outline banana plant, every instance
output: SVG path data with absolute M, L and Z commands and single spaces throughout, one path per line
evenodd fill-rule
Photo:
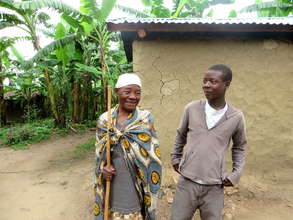
M 10 64 L 9 54 L 7 50 L 7 48 L 11 46 L 14 42 L 14 41 L 8 38 L 2 38 L 4 37 L 0 38 L 0 124 L 1 126 L 5 126 L 6 124 L 6 106 L 4 98 L 4 86 L 3 81 L 5 77 L 6 73 L 4 70 L 5 68 L 9 68 Z
M 72 18 L 87 21 L 90 19 L 79 11 L 65 4 L 61 1 L 51 0 L 44 0 L 24 1 L 18 2 L 11 0 L 0 0 L 0 7 L 7 9 L 13 13 L 0 13 L 1 29 L 13 26 L 21 29 L 28 34 L 32 38 L 32 42 L 35 50 L 38 51 L 37 56 L 34 57 L 34 61 L 39 60 L 37 61 L 42 62 L 47 59 L 44 55 L 55 50 L 58 46 L 60 48 L 65 45 L 73 41 L 74 41 L 75 37 L 70 35 L 63 38 L 58 39 L 47 47 L 42 49 L 37 32 L 38 28 L 38 24 L 44 24 L 48 29 L 53 27 L 47 23 L 49 16 L 43 12 L 39 12 L 41 8 L 51 8 L 56 10 L 64 15 L 68 19 Z M 64 126 L 62 117 L 59 113 L 60 108 L 58 106 L 57 97 L 50 73 L 48 68 L 43 69 L 44 78 L 47 86 L 51 109 L 54 118 L 57 125 Z M 32 62 L 27 63 L 31 64 Z
M 4 98 L 4 92 L 5 94 L 4 86 L 3 82 L 5 78 L 10 78 L 14 76 L 14 73 L 11 73 L 7 70 L 11 67 L 12 61 L 9 55 L 8 49 L 10 48 L 15 51 L 16 51 L 13 46 L 16 42 L 24 40 L 28 40 L 31 38 L 21 37 L 1 37 L 0 40 L 0 125 L 2 126 L 6 125 L 6 104 Z
M 19 2 L 12 0 L 0 0 L 0 7 L 4 8 L 7 12 L 0 12 L 0 29 L 11 27 L 15 27 L 22 30 L 29 36 L 32 38 L 32 42 L 35 50 L 41 50 L 39 39 L 37 32 L 37 26 L 41 24 L 47 27 L 52 27 L 48 22 L 49 18 L 50 19 L 49 15 L 36 9 L 22 7 L 22 4 L 28 3 L 25 1 Z
M 293 13 L 293 4 L 292 0 L 275 0 L 267 2 L 263 2 L 262 0 L 256 0 L 255 3 L 244 8 L 239 11 L 242 13 L 257 12 L 258 17 L 286 17 Z
M 57 105 L 57 110 L 60 121 L 59 122 L 60 127 L 66 127 L 68 101 L 70 97 L 69 93 L 70 93 L 71 89 L 70 84 L 71 73 L 71 69 L 70 63 L 73 58 L 75 58 L 76 53 L 75 42 L 70 42 L 63 47 L 55 49 L 55 54 L 58 62 L 56 68 L 57 71 L 54 72 L 54 84 L 53 82 L 55 88 L 56 96 L 59 101 Z M 68 35 L 69 31 L 69 27 L 60 23 L 56 25 L 55 40 L 61 39 Z
M 80 0 L 81 6 L 80 8 L 81 12 L 89 16 L 93 19 L 92 23 L 83 23 L 84 29 L 88 31 L 84 33 L 97 44 L 99 60 L 102 73 L 106 74 L 109 70 L 106 60 L 106 54 L 108 50 L 109 46 L 109 42 L 111 34 L 107 29 L 105 22 L 106 18 L 108 17 L 114 6 L 117 0 L 103 0 L 99 6 L 95 0 Z M 107 89 L 108 81 L 106 77 L 102 77 L 103 96 L 103 100 L 104 110 L 106 110 L 107 102 Z
M 142 11 L 120 5 L 119 4 L 115 5 L 117 9 L 140 18 L 149 17 L 179 18 L 184 17 L 202 17 L 204 10 L 212 6 L 219 4 L 231 4 L 235 2 L 235 0 L 173 0 L 173 6 L 171 9 L 164 6 L 164 0 L 140 0 L 146 8 Z
M 75 31 L 73 35 L 68 35 L 56 40 L 41 50 L 35 55 L 31 61 L 34 62 L 38 60 L 46 54 L 66 45 L 72 41 L 79 41 L 81 45 L 86 41 L 92 41 L 96 44 L 97 48 L 97 53 L 99 57 L 99 61 L 102 72 L 106 73 L 108 69 L 106 61 L 106 56 L 107 50 L 109 46 L 109 41 L 111 34 L 107 30 L 105 24 L 105 20 L 108 16 L 113 8 L 116 0 L 103 0 L 101 5 L 97 5 L 97 3 L 93 0 L 81 0 L 81 4 L 80 11 L 76 12 L 76 10 L 72 9 L 64 4 L 57 4 L 56 1 L 51 1 L 55 4 L 46 2 L 38 3 L 42 0 L 35 1 L 26 1 L 22 3 L 20 7 L 24 9 L 32 9 L 37 8 L 48 7 L 53 8 L 59 12 L 62 16 L 62 19 L 72 26 Z M 106 96 L 107 78 L 102 78 L 102 82 L 104 99 L 104 107 L 106 100 Z M 86 71 L 85 72 L 84 80 L 88 79 Z M 85 64 L 90 64 L 88 60 L 84 60 Z M 32 4 L 34 7 L 32 8 Z
M 5 13 L 1 13 L 0 17 L 1 25 L 2 29 L 13 26 L 22 30 L 26 33 L 32 38 L 32 42 L 33 46 L 36 51 L 41 51 L 41 46 L 38 34 L 37 33 L 37 27 L 39 24 L 43 24 L 48 27 L 50 26 L 47 21 L 49 20 L 49 16 L 44 12 L 40 12 L 36 6 L 33 2 L 26 1 L 18 2 L 11 0 L 0 0 L 0 7 L 4 8 L 13 13 L 14 14 Z M 56 111 L 56 100 L 55 100 L 53 87 L 51 81 L 51 79 L 47 70 L 43 70 L 44 75 L 45 77 L 51 104 L 52 112 L 56 119 L 58 115 Z M 31 3 L 29 7 L 26 7 L 27 3 Z

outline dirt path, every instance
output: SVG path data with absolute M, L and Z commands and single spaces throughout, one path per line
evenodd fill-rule
M 48 141 L 38 144 L 31 145 L 28 150 L 22 151 L 14 151 L 7 148 L 0 148 L 0 220 L 88 220 L 92 219 L 90 213 L 93 201 L 92 184 L 94 155 L 91 153 L 78 157 L 73 152 L 76 146 L 84 142 L 89 138 L 94 136 L 94 132 L 81 135 L 73 135 Z M 291 181 L 287 181 L 292 175 L 291 165 L 288 169 L 283 168 L 279 170 L 279 176 L 285 176 L 281 179 L 277 179 L 272 176 L 264 178 L 264 174 L 248 173 L 244 175 L 239 188 L 233 188 L 226 191 L 225 203 L 225 220 L 246 220 L 250 219 L 255 220 L 293 220 L 293 185 Z M 163 189 L 165 193 L 162 200 L 158 201 L 158 220 L 168 220 L 169 218 L 174 189 L 174 173 L 170 168 L 164 167 L 164 185 Z M 194 219 L 199 220 L 198 214 Z
M 88 133 L 83 135 L 75 135 L 56 139 L 30 146 L 29 150 L 21 151 L 15 151 L 5 148 L 0 149 L 0 220 L 39 220 L 90 219 L 90 203 L 92 194 L 89 193 L 91 188 L 92 175 L 93 155 L 81 158 L 75 158 L 73 151 L 77 145 L 83 143 L 95 134 Z

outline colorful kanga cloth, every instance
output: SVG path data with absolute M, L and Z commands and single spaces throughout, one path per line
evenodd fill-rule
M 140 212 L 136 212 L 129 214 L 123 214 L 115 212 L 111 213 L 111 218 L 109 219 L 114 220 L 143 220 L 143 217 Z
M 111 109 L 112 117 L 112 123 L 109 130 L 111 146 L 112 150 L 119 142 L 123 148 L 125 162 L 134 182 L 137 191 L 142 205 L 142 213 L 145 217 L 144 220 L 155 220 L 155 212 L 157 200 L 157 196 L 160 189 L 162 175 L 160 153 L 159 143 L 153 125 L 153 116 L 149 111 L 145 110 L 136 109 L 128 118 L 125 123 L 124 129 L 121 131 L 115 127 L 118 114 L 118 106 Z M 108 122 L 107 115 L 107 111 L 99 117 L 97 128 L 96 155 L 95 184 L 95 194 L 96 198 L 95 205 L 93 212 L 96 220 L 103 220 L 103 214 L 105 187 L 105 181 L 102 175 L 101 171 L 106 164 L 107 126 Z

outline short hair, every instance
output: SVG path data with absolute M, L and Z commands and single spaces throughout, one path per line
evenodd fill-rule
M 232 80 L 232 70 L 230 69 L 231 68 L 223 64 L 217 64 L 212 66 L 208 69 L 211 70 L 221 71 L 223 74 L 223 81 L 226 82 L 231 82 Z

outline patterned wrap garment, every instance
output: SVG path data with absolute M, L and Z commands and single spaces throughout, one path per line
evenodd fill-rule
M 155 212 L 157 200 L 157 196 L 160 189 L 162 173 L 159 143 L 153 125 L 153 116 L 149 111 L 136 108 L 128 117 L 125 123 L 125 128 L 121 131 L 116 128 L 116 124 L 118 113 L 118 106 L 111 109 L 112 117 L 112 121 L 111 128 L 109 129 L 111 148 L 112 150 L 119 142 L 122 147 L 124 153 L 124 157 L 127 168 L 132 176 L 135 186 L 139 196 L 142 207 L 142 212 L 145 220 L 155 220 Z M 99 117 L 97 128 L 96 155 L 95 182 L 94 187 L 96 200 L 93 212 L 96 220 L 103 220 L 103 214 L 105 187 L 105 182 L 101 171 L 106 164 L 107 126 L 107 111 Z

